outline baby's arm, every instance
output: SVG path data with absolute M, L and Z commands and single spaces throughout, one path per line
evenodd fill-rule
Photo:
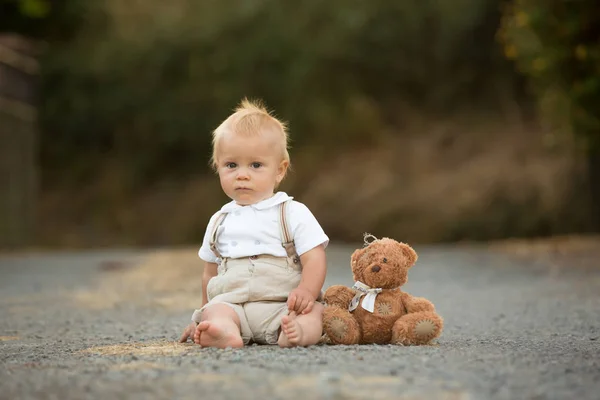
M 320 245 L 299 256 L 303 267 L 301 281 L 297 288 L 290 293 L 288 300 L 288 308 L 297 312 L 305 314 L 311 312 L 315 300 L 320 296 L 326 275 L 326 255 L 324 245 Z
M 202 282 L 202 306 L 208 303 L 207 291 L 207 287 L 209 280 L 218 275 L 218 269 L 217 263 L 205 262 L 203 273 Z

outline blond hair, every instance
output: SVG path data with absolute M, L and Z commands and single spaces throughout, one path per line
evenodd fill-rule
M 278 119 L 269 112 L 260 100 L 251 101 L 246 98 L 244 98 L 234 112 L 226 119 L 213 131 L 212 138 L 212 154 L 210 163 L 213 168 L 217 170 L 217 156 L 220 139 L 227 132 L 233 132 L 244 135 L 256 135 L 266 131 L 271 131 L 279 135 L 281 139 L 281 147 L 283 159 L 289 163 L 290 159 L 288 149 L 288 144 L 289 136 L 287 130 L 286 124 Z

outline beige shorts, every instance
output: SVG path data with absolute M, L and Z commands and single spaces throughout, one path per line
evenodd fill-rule
M 299 285 L 301 278 L 301 267 L 286 258 L 276 257 L 268 255 L 262 255 L 236 259 L 224 259 L 218 268 L 218 275 L 212 278 L 207 285 L 207 294 L 209 301 L 204 307 L 194 313 L 192 320 L 198 323 L 202 320 L 202 311 L 214 304 L 225 304 L 234 309 L 240 320 L 240 328 L 242 338 L 246 344 L 252 341 L 263 344 L 276 344 L 279 334 L 279 330 L 282 316 L 288 313 L 286 301 L 290 292 Z
M 288 310 L 287 303 L 275 302 L 250 302 L 243 304 L 219 303 L 232 307 L 240 319 L 240 331 L 242 339 L 245 345 L 251 342 L 262 344 L 277 344 L 278 338 L 280 333 L 281 317 L 288 314 Z M 202 310 L 211 305 L 209 302 Z

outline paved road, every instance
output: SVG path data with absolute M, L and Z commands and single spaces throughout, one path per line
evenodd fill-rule
M 270 346 L 254 346 L 239 350 L 201 349 L 196 345 L 175 343 L 198 298 L 199 277 L 194 249 L 36 254 L 0 256 L 0 399 L 83 399 L 87 398 L 292 399 L 600 399 L 600 270 L 594 257 L 582 263 L 565 258 L 519 259 L 473 247 L 416 247 L 420 259 L 409 275 L 408 292 L 431 299 L 446 322 L 446 329 L 436 345 L 420 347 L 320 345 L 304 349 L 280 349 Z M 326 284 L 352 284 L 347 264 L 353 246 L 331 245 L 329 252 L 330 269 Z

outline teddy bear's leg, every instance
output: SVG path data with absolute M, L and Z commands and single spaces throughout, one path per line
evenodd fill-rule
M 392 329 L 392 343 L 404 345 L 422 345 L 430 343 L 434 339 L 440 336 L 443 328 L 443 319 L 437 313 L 428 311 L 429 312 L 422 312 L 410 313 L 403 316 L 396 321 Z
M 360 326 L 356 320 L 349 311 L 336 306 L 326 306 L 323 315 L 323 328 L 332 343 L 348 345 L 359 343 L 361 335 Z

